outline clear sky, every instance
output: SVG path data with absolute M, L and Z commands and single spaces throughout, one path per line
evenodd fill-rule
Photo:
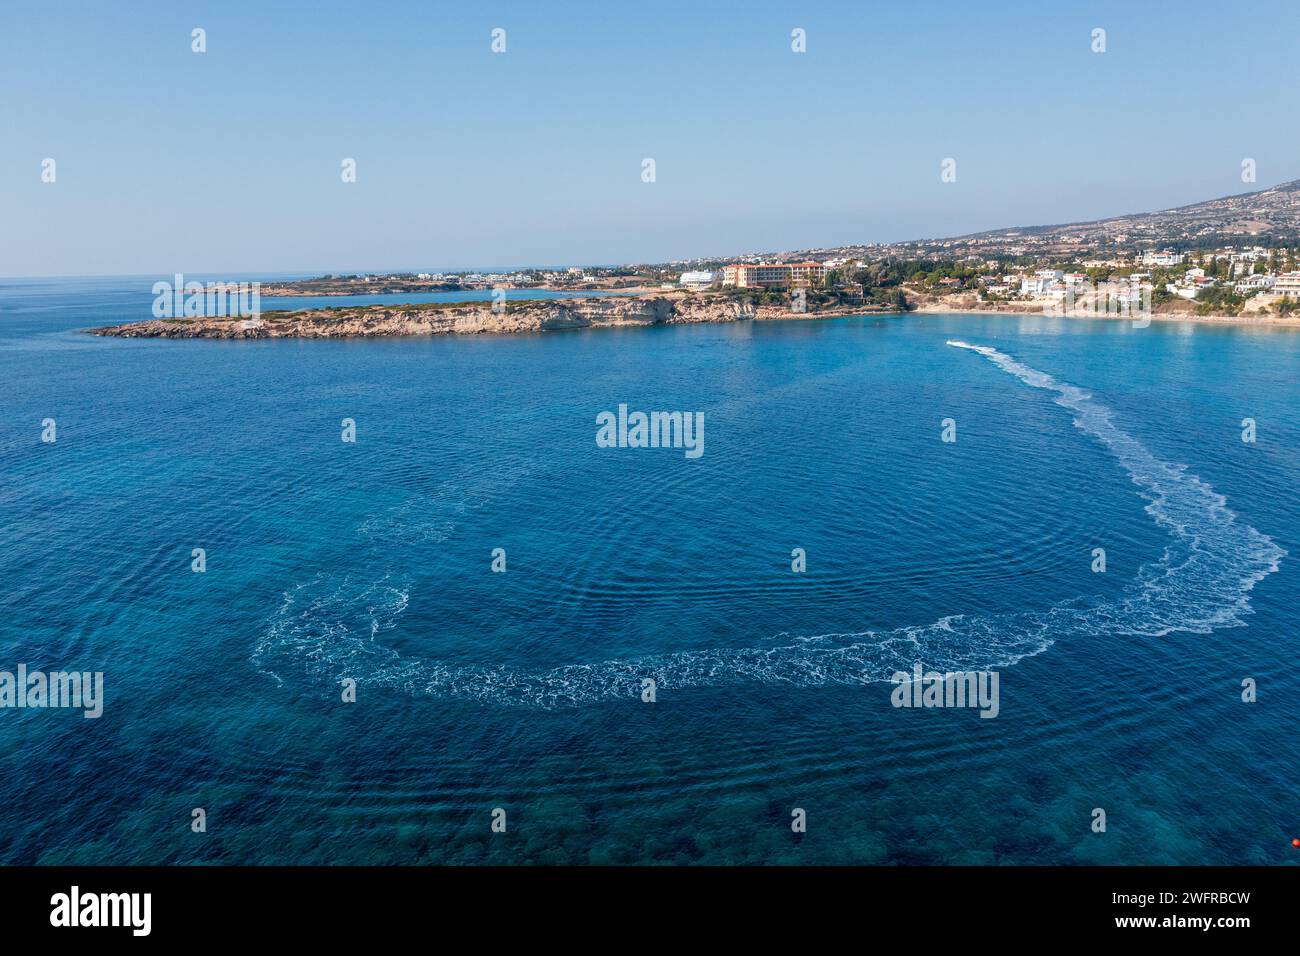
M 253 2 L 6 2 L 0 15 L 0 275 L 304 272 L 644 261 L 959 234 L 994 227 L 1060 222 L 1169 207 L 1300 178 L 1300 3 L 1142 2 L 672 2 L 625 3 Z M 1258 187 L 1240 180 L 1244 157 L 1257 160 Z M 206 29 L 207 53 L 190 51 L 194 27 Z M 940 163 L 957 160 L 957 182 L 940 182 Z M 342 159 L 356 159 L 357 182 L 341 182 Z M 506 53 L 492 54 L 490 32 L 506 30 Z M 1090 50 L 1095 27 L 1106 29 L 1106 53 Z M 794 28 L 806 30 L 806 53 L 790 50 Z M 41 182 L 43 159 L 55 159 L 56 182 Z M 656 182 L 641 181 L 645 157 L 656 161 Z

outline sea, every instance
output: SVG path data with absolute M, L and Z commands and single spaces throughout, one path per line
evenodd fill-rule
M 1300 331 L 1008 315 L 910 314 L 467 337 L 235 341 L 103 338 L 84 330 L 152 316 L 152 277 L 0 280 L 0 671 L 102 673 L 102 711 L 0 704 L 0 864 L 1297 864 L 1300 829 L 1300 506 Z M 620 410 L 702 415 L 702 451 L 597 443 L 599 417 Z M 997 675 L 998 708 L 896 706 L 917 666 L 926 672 Z M 447 295 L 261 300 L 270 308 L 456 299 Z

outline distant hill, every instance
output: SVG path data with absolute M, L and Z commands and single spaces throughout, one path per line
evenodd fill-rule
M 845 246 L 824 246 L 759 254 L 755 252 L 721 258 L 679 260 L 672 264 L 679 268 L 715 268 L 726 261 L 801 261 L 805 260 L 915 258 L 922 256 L 941 258 L 987 255 L 1030 256 L 1062 260 L 1167 248 L 1178 251 L 1229 246 L 1300 247 L 1300 178 L 1266 189 L 1153 212 L 1137 212 L 1103 219 L 1046 226 L 1013 226 L 953 237 Z
M 814 248 L 768 254 L 762 258 L 780 262 L 809 259 L 907 257 L 924 256 L 1023 255 L 1078 259 L 1087 256 L 1156 248 L 1180 250 L 1229 246 L 1300 246 L 1300 179 L 1262 190 L 1205 201 L 1169 209 L 1066 224 L 1010 227 L 947 238 L 936 238 L 894 243 Z
M 1207 246 L 1255 241 L 1261 244 L 1295 244 L 1300 241 L 1300 179 L 1259 191 L 1220 198 L 1154 212 L 1137 213 L 1093 221 L 991 230 L 959 237 L 948 241 L 980 245 L 1029 240 L 1036 246 L 1103 247 L 1138 243 L 1165 246 Z

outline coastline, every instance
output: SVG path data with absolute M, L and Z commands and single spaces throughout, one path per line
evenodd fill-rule
M 952 314 L 975 315 L 1030 316 L 1083 320 L 1137 322 L 1144 319 L 1153 322 L 1182 323 L 1273 328 L 1300 329 L 1300 315 L 1284 317 L 1257 313 L 1243 316 L 1211 315 L 1204 316 L 1180 312 L 1156 313 L 1137 319 L 1132 316 L 1084 311 L 1048 313 L 1040 307 L 1031 309 L 948 307 L 927 303 L 917 307 L 910 314 Z
M 658 296 L 515 300 L 496 310 L 490 302 L 439 303 L 399 306 L 326 307 L 285 312 L 271 311 L 254 318 L 224 317 L 163 318 L 83 330 L 97 336 L 133 338 L 298 339 L 404 337 L 438 335 L 523 334 L 586 329 L 748 321 L 805 320 L 865 314 L 900 314 L 895 310 L 842 305 L 797 312 L 781 306 L 737 300 L 726 297 Z
M 904 313 L 892 308 L 872 308 L 859 305 L 814 307 L 799 313 L 783 306 L 740 300 L 723 296 L 664 295 L 512 300 L 502 310 L 485 301 L 386 306 L 324 307 L 292 311 L 271 311 L 253 319 L 230 317 L 163 318 L 83 330 L 96 336 L 134 338 L 296 339 L 410 337 L 450 334 L 459 335 L 524 334 L 585 329 L 747 321 L 805 321 L 859 315 L 965 315 L 1027 317 L 1031 316 L 1088 320 L 1141 322 L 1131 316 L 1093 312 L 1051 313 L 1041 308 L 971 308 L 969 303 L 951 306 L 929 300 Z M 1168 312 L 1144 317 L 1151 322 L 1200 324 L 1268 329 L 1300 329 L 1300 316 L 1248 315 L 1239 317 Z

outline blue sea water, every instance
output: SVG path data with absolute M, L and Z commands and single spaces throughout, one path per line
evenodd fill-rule
M 879 863 L 1173 864 L 1296 863 L 1300 830 L 1296 558 L 1300 551 L 1300 333 L 1282 330 L 995 316 L 880 316 L 513 336 L 356 341 L 155 341 L 89 337 L 83 328 L 149 317 L 152 279 L 0 281 L 0 669 L 103 671 L 105 712 L 0 709 L 0 861 L 7 863 Z M 1001 711 L 893 708 L 889 676 L 918 662 L 934 670 L 997 669 Z M 629 408 L 704 412 L 705 450 L 597 448 L 596 414 Z M 340 441 L 341 419 L 356 420 L 356 443 Z M 191 572 L 192 549 L 206 549 L 207 572 Z M 807 833 L 791 832 L 792 809 L 806 810 Z M 507 573 L 491 572 L 493 549 L 506 549 Z M 658 681 L 655 703 L 640 700 L 644 677 Z M 493 808 L 506 810 L 507 832 L 491 832 Z M 357 702 L 341 701 L 342 679 L 356 680 Z M 57 442 L 40 441 L 45 418 L 57 421 Z M 807 571 L 791 571 L 793 548 L 807 551 Z M 957 442 L 940 441 L 944 418 L 956 421 Z M 192 810 L 202 807 L 208 832 L 191 832 Z M 1241 441 L 1244 418 L 1257 422 L 1258 441 Z M 1258 701 L 1242 702 L 1243 679 L 1257 682 Z M 1094 808 L 1106 810 L 1106 833 L 1091 831 Z M 1106 572 L 1092 572 L 1094 548 L 1106 549 Z

